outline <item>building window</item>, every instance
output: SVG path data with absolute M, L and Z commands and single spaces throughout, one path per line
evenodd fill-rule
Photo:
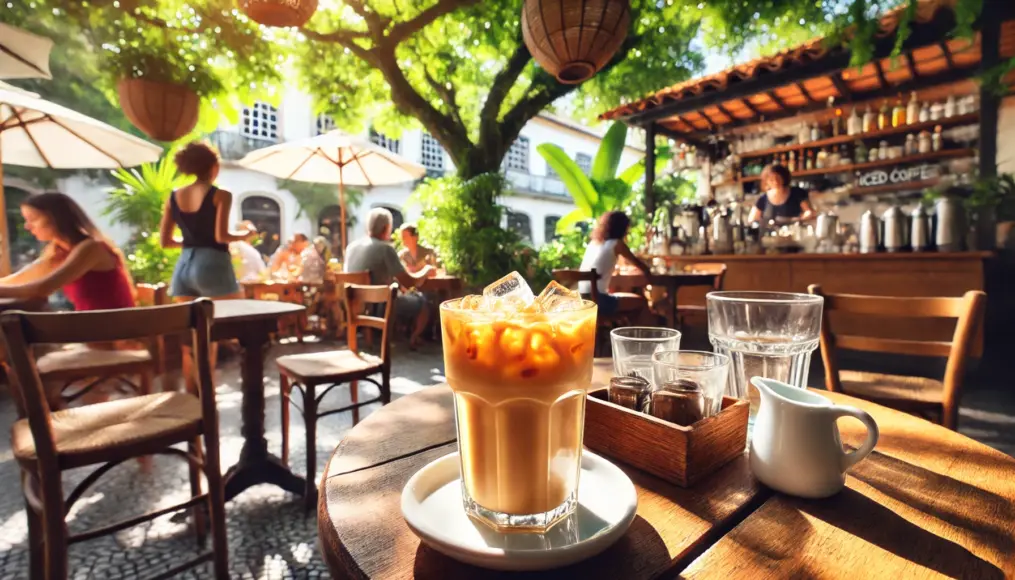
M 250 107 L 246 107 L 242 110 L 240 131 L 242 135 L 250 138 L 275 142 L 279 140 L 279 116 L 277 108 L 263 102 L 256 102 Z
M 505 166 L 507 169 L 525 172 L 529 172 L 529 139 L 526 137 L 519 137 L 509 148 L 505 157 Z
M 267 196 L 253 195 L 244 198 L 241 203 L 241 214 L 242 220 L 250 220 L 261 234 L 261 243 L 255 247 L 264 255 L 271 256 L 279 246 L 281 242 L 281 211 L 278 202 Z
M 401 154 L 400 140 L 391 138 L 381 133 L 371 130 L 370 133 L 370 141 L 396 154 Z
M 510 210 L 507 210 L 507 228 L 517 233 L 521 237 L 531 243 L 532 237 L 531 218 L 526 214 Z
M 422 136 L 421 151 L 421 163 L 427 170 L 427 175 L 431 177 L 442 177 L 444 174 L 444 151 L 441 145 L 431 134 L 423 132 Z
M 392 216 L 392 231 L 394 232 L 398 230 L 404 222 L 404 215 L 398 208 L 388 205 L 376 205 L 375 208 L 382 208 L 388 210 Z
M 561 216 L 548 215 L 544 219 L 544 240 L 547 242 L 553 241 L 557 236 L 556 230 L 557 224 L 561 218 Z
M 316 135 L 321 135 L 327 133 L 336 129 L 336 124 L 334 120 L 331 116 L 323 113 L 317 115 L 316 120 Z
M 582 153 L 577 153 L 575 159 L 576 163 L 587 176 L 591 173 L 592 163 L 592 158 L 590 155 Z

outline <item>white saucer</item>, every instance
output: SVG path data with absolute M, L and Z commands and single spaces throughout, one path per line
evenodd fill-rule
M 411 477 L 402 492 L 401 507 L 404 518 L 410 528 L 426 544 L 449 557 L 477 566 L 499 570 L 522 571 L 544 570 L 569 565 L 591 557 L 603 551 L 623 536 L 635 517 L 637 505 L 637 493 L 629 477 L 613 464 L 599 456 L 583 450 L 577 510 L 545 533 L 499 533 L 467 516 L 463 507 L 459 455 L 453 453 L 438 459 L 425 466 Z

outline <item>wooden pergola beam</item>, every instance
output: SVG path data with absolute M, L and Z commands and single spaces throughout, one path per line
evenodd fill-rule
M 795 83 L 796 88 L 800 91 L 803 96 L 808 103 L 814 104 L 818 102 L 810 93 L 806 88 L 802 82 Z
M 735 123 L 740 120 L 721 103 L 719 103 L 716 105 L 720 112 L 721 112 L 730 119 L 730 124 Z
M 844 100 L 848 102 L 852 100 L 853 96 L 840 71 L 840 72 L 829 75 L 828 78 Z
M 955 63 L 946 41 L 943 41 L 938 44 L 942 51 L 946 62 L 949 69 L 955 69 Z M 981 45 L 983 44 L 981 39 Z
M 875 67 L 877 76 L 882 89 L 886 89 L 890 86 L 887 79 L 880 59 L 876 59 L 873 63 Z
M 754 105 L 750 102 L 748 98 L 742 98 L 740 100 L 746 108 L 752 112 L 755 115 L 759 117 L 764 117 L 764 113 L 761 111 Z
M 765 92 L 765 93 L 781 110 L 785 111 L 790 109 L 782 99 L 774 92 L 774 91 L 770 90 Z
M 905 54 L 905 58 L 907 63 L 910 74 L 913 79 L 918 79 L 921 75 L 917 69 L 915 59 L 913 56 L 912 52 L 907 51 Z

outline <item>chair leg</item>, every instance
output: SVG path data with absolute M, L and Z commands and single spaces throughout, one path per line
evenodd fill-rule
M 192 508 L 192 521 L 197 541 L 199 547 L 203 547 L 206 543 L 207 535 L 205 521 L 205 508 L 211 506 L 203 506 L 199 504 Z M 200 468 L 192 464 L 188 464 L 189 468 L 190 488 L 192 497 L 196 497 L 202 493 L 201 478 L 201 472 Z M 201 441 L 199 437 L 188 444 L 188 451 L 198 459 L 203 461 L 203 455 Z
M 381 402 L 383 406 L 391 402 L 390 375 L 390 369 L 385 369 L 382 373 L 382 380 L 380 390 Z
M 358 381 L 352 381 L 350 384 L 350 399 L 352 404 L 354 405 L 358 404 Z M 352 408 L 353 426 L 357 425 L 360 419 L 359 406 Z
M 143 371 L 139 376 L 138 391 L 138 395 L 147 395 L 152 393 L 153 373 L 151 369 Z
M 281 448 L 281 461 L 283 465 L 288 465 L 289 453 L 289 436 L 290 414 L 290 405 L 291 385 L 289 379 L 284 373 L 280 373 L 280 395 L 281 417 L 281 435 L 282 439 Z
M 28 525 L 29 561 L 29 579 L 34 580 L 43 578 L 45 571 L 45 558 L 44 525 L 41 517 L 31 506 L 26 499 L 25 508 Z
M 206 450 L 204 468 L 209 490 L 209 507 L 211 523 L 213 562 L 216 580 L 229 580 L 227 535 L 225 523 L 224 494 L 224 484 L 221 471 L 218 432 L 205 433 L 204 440 Z
M 52 487 L 51 494 L 47 494 L 44 483 L 42 494 L 43 513 L 41 517 L 43 524 L 45 571 L 45 580 L 65 580 L 68 576 L 68 560 L 67 556 L 68 548 L 68 534 L 64 514 L 64 506 L 62 494 L 62 487 L 59 483 Z
M 315 398 L 315 384 L 309 383 L 304 385 L 303 409 L 306 432 L 306 486 L 304 495 L 305 505 L 305 515 L 310 513 L 315 509 L 317 501 L 316 468 L 316 442 L 317 404 Z

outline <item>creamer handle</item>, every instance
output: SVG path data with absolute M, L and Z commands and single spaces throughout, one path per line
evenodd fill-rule
M 861 421 L 865 426 L 867 430 L 867 436 L 865 441 L 857 450 L 850 452 L 843 452 L 841 462 L 841 468 L 843 473 L 872 452 L 879 438 L 879 430 L 877 425 L 872 416 L 865 411 L 854 407 L 837 405 L 832 408 L 832 412 L 835 418 L 847 416 L 853 417 Z

